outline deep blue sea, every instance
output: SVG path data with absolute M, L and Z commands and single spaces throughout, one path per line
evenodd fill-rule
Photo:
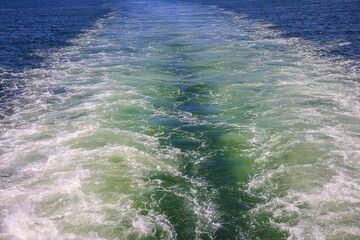
M 270 28 L 281 32 L 282 36 L 286 38 L 300 38 L 319 43 L 320 55 L 329 55 L 339 56 L 351 59 L 359 59 L 360 55 L 360 1 L 346 0 L 330 0 L 326 1 L 318 0 L 314 1 L 306 0 L 297 1 L 289 0 L 282 1 L 276 0 L 263 1 L 249 0 L 230 0 L 226 1 L 208 0 L 196 0 L 192 2 L 215 5 L 230 11 L 245 15 L 249 20 L 265 22 L 273 25 Z
M 41 67 L 46 61 L 46 57 L 53 49 L 64 47 L 70 45 L 69 41 L 74 38 L 83 31 L 90 27 L 100 18 L 109 13 L 110 9 L 104 5 L 105 1 L 73 1 L 69 0 L 61 1 L 54 1 L 38 0 L 32 1 L 22 0 L 2 0 L 0 8 L 0 68 L 2 69 L 0 74 L 0 104 L 23 91 L 24 83 L 20 76 L 15 77 L 14 73 L 19 73 L 25 69 Z M 7 109 L 8 114 L 12 112 L 12 109 Z
M 301 0 L 297 1 L 263 0 L 87 0 L 0 0 L 0 239 L 235 239 L 360 239 L 360 0 Z

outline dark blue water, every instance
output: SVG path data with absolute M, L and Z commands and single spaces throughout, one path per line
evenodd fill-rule
M 0 64 L 3 68 L 15 71 L 20 70 L 25 68 L 38 67 L 43 60 L 42 56 L 36 53 L 42 50 L 69 45 L 68 40 L 72 39 L 82 31 L 88 28 L 98 19 L 108 13 L 109 9 L 105 7 L 103 1 L 99 0 L 85 1 L 73 1 L 69 0 L 61 1 L 53 1 L 37 0 L 33 1 L 19 0 L 14 1 L 8 0 L 2 0 L 0 8 Z
M 32 1 L 22 0 L 0 0 L 0 107 L 6 108 L 2 104 L 8 99 L 20 94 L 23 89 L 24 83 L 20 76 L 15 74 L 25 69 L 40 67 L 49 52 L 53 49 L 70 45 L 69 41 L 88 28 L 98 19 L 107 14 L 110 10 L 103 0 L 77 1 L 66 0 L 64 1 L 58 1 L 36 0 Z M 11 113 L 13 108 L 7 108 L 7 113 Z
M 319 54 L 324 55 L 340 56 L 350 59 L 360 59 L 360 1 L 356 0 L 301 0 L 297 1 L 291 0 L 230 0 L 226 1 L 212 0 L 191 0 L 192 2 L 213 5 L 241 14 L 245 15 L 248 19 L 271 23 L 273 29 L 281 31 L 284 37 L 296 37 L 316 42 L 322 44 L 324 48 L 320 48 Z

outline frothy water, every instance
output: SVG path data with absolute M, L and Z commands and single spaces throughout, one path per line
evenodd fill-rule
M 301 39 L 286 39 L 263 23 L 249 20 L 240 15 L 215 7 L 207 7 L 190 3 L 158 0 L 153 2 L 143 1 L 114 3 L 113 11 L 75 39 L 70 46 L 54 51 L 43 68 L 23 70 L 20 74 L 26 83 L 24 94 L 8 103 L 15 107 L 14 114 L 1 119 L 0 163 L 0 235 L 2 239 L 354 239 L 360 238 L 360 182 L 359 178 L 360 142 L 360 89 L 355 61 L 317 57 L 314 44 Z

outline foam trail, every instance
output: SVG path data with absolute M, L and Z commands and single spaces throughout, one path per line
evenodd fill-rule
M 23 79 L 28 79 L 23 97 L 14 100 L 15 113 L 1 120 L 0 163 L 0 237 L 6 239 L 223 239 L 331 239 L 359 237 L 359 192 L 360 114 L 358 73 L 350 70 L 353 63 L 316 56 L 315 45 L 300 39 L 286 39 L 263 23 L 250 21 L 242 16 L 214 7 L 207 7 L 196 4 L 158 0 L 150 3 L 145 1 L 114 3 L 113 12 L 97 22 L 92 28 L 72 41 L 71 46 L 55 50 L 47 61 L 47 67 L 27 70 L 21 73 Z

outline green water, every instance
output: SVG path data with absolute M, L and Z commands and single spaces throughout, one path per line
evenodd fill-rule
M 15 114 L 2 120 L 0 182 L 0 239 L 356 239 L 360 237 L 360 187 L 359 177 L 360 123 L 359 84 L 355 81 L 358 76 L 339 62 L 318 57 L 311 50 L 312 44 L 296 39 L 285 39 L 262 23 L 251 22 L 240 16 L 217 8 L 177 2 L 160 0 L 152 2 L 144 1 L 116 3 L 113 7 L 114 11 L 72 42 L 72 46 L 55 52 L 48 60 L 49 67 L 24 72 L 23 77 L 31 80 Z

